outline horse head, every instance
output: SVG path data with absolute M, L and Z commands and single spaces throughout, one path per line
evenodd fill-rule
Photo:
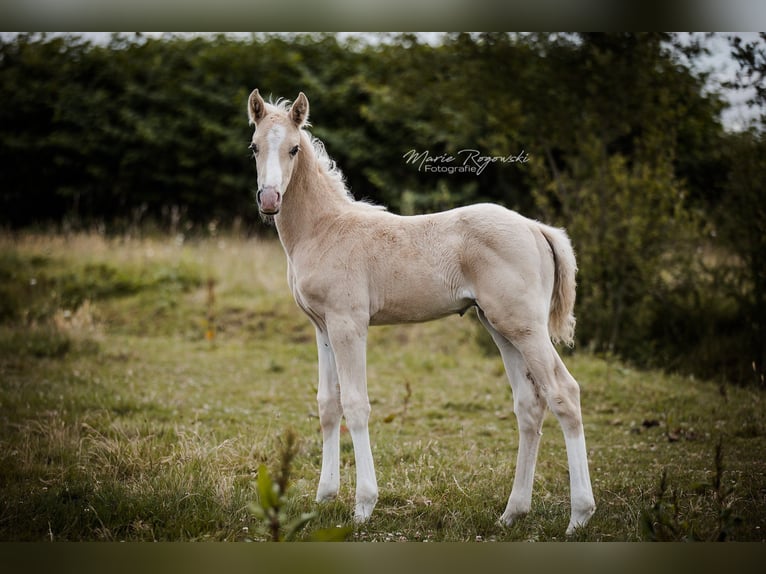
M 301 130 L 308 122 L 309 102 L 302 91 L 291 106 L 266 104 L 256 88 L 250 95 L 248 101 L 248 117 L 255 128 L 250 147 L 256 161 L 258 188 L 256 198 L 260 213 L 268 217 L 278 214 L 295 166 L 295 159 L 301 150 Z

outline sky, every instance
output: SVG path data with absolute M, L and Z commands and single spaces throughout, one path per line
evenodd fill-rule
M 734 35 L 741 37 L 745 42 L 759 41 L 759 36 L 758 32 L 737 32 L 735 33 L 716 33 L 713 37 L 706 40 L 711 55 L 701 57 L 699 62 L 695 63 L 695 69 L 704 72 L 709 72 L 708 89 L 722 93 L 728 102 L 729 106 L 722 114 L 722 123 L 728 130 L 740 131 L 748 127 L 759 115 L 761 111 L 748 107 L 746 102 L 753 94 L 754 90 L 733 90 L 724 88 L 722 84 L 735 78 L 738 64 L 731 58 L 729 42 L 726 37 Z

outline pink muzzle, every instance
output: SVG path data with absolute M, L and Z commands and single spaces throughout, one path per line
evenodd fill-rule
M 279 212 L 281 205 L 281 195 L 276 188 L 271 186 L 269 187 L 265 187 L 258 191 L 257 196 L 257 202 L 260 212 L 266 215 L 274 215 Z

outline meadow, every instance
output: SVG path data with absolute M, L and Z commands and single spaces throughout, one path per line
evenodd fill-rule
M 0 233 L 0 541 L 266 541 L 270 531 L 258 513 L 258 469 L 263 465 L 276 473 L 283 461 L 285 436 L 296 437 L 283 513 L 287 519 L 315 513 L 295 538 L 302 541 L 327 528 L 352 526 L 354 461 L 349 433 L 341 434 L 341 492 L 336 502 L 314 503 L 321 458 L 321 436 L 316 407 L 316 354 L 313 327 L 293 303 L 287 287 L 285 259 L 278 241 L 219 234 L 212 227 L 206 237 L 80 234 Z M 509 529 L 498 524 L 512 484 L 518 442 L 511 394 L 499 355 L 472 313 L 426 324 L 372 328 L 369 338 L 368 369 L 372 412 L 370 429 L 381 498 L 370 522 L 347 529 L 345 539 L 358 541 L 563 541 L 569 513 L 569 490 L 564 440 L 553 416 L 545 420 L 531 513 Z M 766 537 L 766 416 L 762 390 L 638 369 L 611 359 L 576 350 L 564 352 L 564 360 L 580 383 L 591 474 L 598 510 L 589 524 L 570 539 L 578 541 L 708 540 L 763 541 Z

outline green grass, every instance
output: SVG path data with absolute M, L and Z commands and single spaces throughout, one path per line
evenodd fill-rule
M 267 540 L 269 534 L 249 509 L 257 497 L 256 473 L 261 463 L 278 470 L 281 439 L 292 428 L 299 439 L 284 513 L 296 518 L 309 511 L 317 514 L 297 538 L 306 539 L 319 529 L 352 524 L 354 464 L 350 436 L 342 433 L 342 489 L 337 501 L 319 506 L 313 501 L 319 473 L 322 440 L 315 405 L 316 363 L 313 328 L 292 302 L 286 283 L 284 254 L 276 241 L 222 237 L 182 242 L 172 238 L 108 239 L 98 235 L 25 235 L 0 235 L 0 540 Z M 511 394 L 498 355 L 488 346 L 477 320 L 468 315 L 420 325 L 375 328 L 370 331 L 368 365 L 372 417 L 370 430 L 380 489 L 379 501 L 370 523 L 355 527 L 349 539 L 359 541 L 563 540 L 570 510 L 564 439 L 553 416 L 546 418 L 531 513 L 509 529 L 497 525 L 513 481 L 517 441 Z M 762 391 L 633 369 L 576 351 L 564 359 L 580 383 L 593 486 L 599 510 L 573 540 L 630 541 L 655 539 L 758 540 L 766 539 L 766 410 Z

